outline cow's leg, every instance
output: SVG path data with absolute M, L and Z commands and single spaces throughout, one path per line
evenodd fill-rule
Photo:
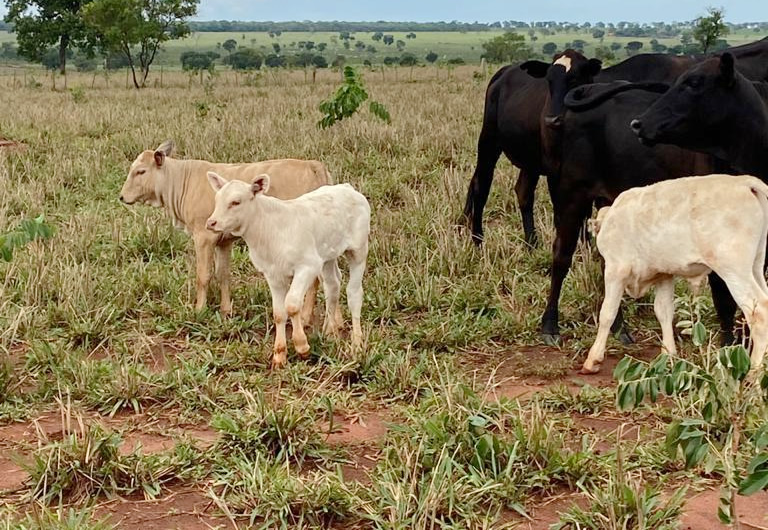
M 359 347 L 362 343 L 361 313 L 363 298 L 362 278 L 366 265 L 368 247 L 367 242 L 363 248 L 347 252 L 349 267 L 349 279 L 347 287 L 347 298 L 352 318 L 352 343 L 354 347 Z
M 320 278 L 316 278 L 310 285 L 306 293 L 303 304 L 301 314 L 302 322 L 306 325 L 312 325 L 316 300 Z
M 597 335 L 595 340 L 582 367 L 582 373 L 595 373 L 599 371 L 600 365 L 604 359 L 605 349 L 611 326 L 616 318 L 620 305 L 623 292 L 625 287 L 623 275 L 618 271 L 611 267 L 607 267 L 604 275 L 605 293 L 605 297 L 600 310 Z
M 307 357 L 310 349 L 305 332 L 304 332 L 301 314 L 303 302 L 307 291 L 311 285 L 315 282 L 318 276 L 318 271 L 314 268 L 304 268 L 296 271 L 285 299 L 285 308 L 288 316 L 291 320 L 292 326 L 292 338 L 296 352 L 303 358 Z
M 483 232 L 482 221 L 483 211 L 487 201 L 493 179 L 495 166 L 500 156 L 502 151 L 494 137 L 496 133 L 490 133 L 482 130 L 478 143 L 477 165 L 469 185 L 463 214 L 470 224 L 473 242 L 479 246 L 483 240 Z
M 287 362 L 287 351 L 286 326 L 287 314 L 285 304 L 286 297 L 290 283 L 287 278 L 281 277 L 266 277 L 271 292 L 273 308 L 273 317 L 276 330 L 275 341 L 273 351 L 272 368 L 282 368 Z
M 571 266 L 572 258 L 576 248 L 581 227 L 590 212 L 591 201 L 575 199 L 567 205 L 567 209 L 557 218 L 559 222 L 556 228 L 556 236 L 553 245 L 553 259 L 551 277 L 551 283 L 548 301 L 541 322 L 541 335 L 546 344 L 556 344 L 560 341 L 558 318 L 558 305 L 563 282 Z M 559 207 L 556 203 L 555 208 Z
M 214 247 L 214 257 L 216 277 L 220 287 L 221 301 L 221 312 L 222 316 L 229 316 L 232 311 L 232 307 L 230 285 L 230 274 L 231 253 L 234 241 L 230 239 Z
M 340 294 L 341 274 L 338 265 L 337 260 L 329 260 L 323 266 L 323 288 L 326 299 L 324 333 L 334 336 L 338 334 L 338 330 L 342 323 L 339 300 Z
M 663 348 L 671 355 L 676 355 L 676 347 L 673 330 L 674 306 L 674 278 L 670 277 L 657 282 L 656 287 L 654 305 L 654 311 L 661 327 Z
M 196 300 L 195 309 L 199 311 L 205 308 L 207 303 L 207 291 L 211 277 L 212 262 L 216 239 L 208 233 L 205 231 L 193 235 L 195 247 L 196 271 Z M 218 239 L 218 234 L 214 237 Z
M 712 294 L 713 304 L 720 323 L 721 335 L 721 345 L 727 345 L 734 344 L 736 341 L 734 334 L 734 326 L 737 304 L 723 279 L 717 273 L 713 272 L 709 274 L 709 281 Z
M 535 230 L 534 215 L 535 192 L 539 177 L 537 172 L 525 168 L 521 168 L 515 186 L 515 190 L 521 215 L 525 240 L 528 245 L 535 246 L 537 242 L 537 235 Z

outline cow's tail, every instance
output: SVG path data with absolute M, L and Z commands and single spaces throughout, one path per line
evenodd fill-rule
M 607 207 L 600 208 L 595 218 L 593 219 L 589 219 L 587 223 L 587 227 L 589 231 L 593 236 L 597 236 L 600 230 L 606 214 L 607 214 L 610 209 L 610 206 L 605 206 Z

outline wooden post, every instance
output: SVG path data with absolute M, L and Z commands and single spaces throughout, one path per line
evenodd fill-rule
M 125 88 L 128 89 L 129 87 L 129 68 L 125 68 L 126 73 Z
M 55 74 L 55 69 L 53 69 L 52 72 L 52 90 L 54 91 L 56 90 L 56 86 L 55 79 L 56 81 Z
M 160 87 L 163 88 L 163 82 L 164 68 L 161 64 L 160 73 Z

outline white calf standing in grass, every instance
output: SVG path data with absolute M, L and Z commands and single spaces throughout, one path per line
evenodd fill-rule
M 341 323 L 337 317 L 341 276 L 336 259 L 344 253 L 349 264 L 348 302 L 352 316 L 352 345 L 359 346 L 363 340 L 360 320 L 363 294 L 362 279 L 367 259 L 370 224 L 370 207 L 365 197 L 347 184 L 322 187 L 291 200 L 281 200 L 265 195 L 269 188 L 270 178 L 267 174 L 258 175 L 251 184 L 235 180 L 229 181 L 214 172 L 207 172 L 208 180 L 215 193 L 215 207 L 206 225 L 209 230 L 229 233 L 243 238 L 248 245 L 250 258 L 255 267 L 265 275 L 271 292 L 276 333 L 272 366 L 277 367 L 285 366 L 287 348 L 285 328 L 287 316 L 292 322 L 294 347 L 301 356 L 308 354 L 309 348 L 300 313 L 306 291 L 317 277 L 321 276 L 326 297 L 325 332 L 335 334 Z
M 694 283 L 700 282 L 712 270 L 721 277 L 744 314 L 751 331 L 752 346 L 751 363 L 753 371 L 761 366 L 768 343 L 768 289 L 763 273 L 768 231 L 768 185 L 752 176 L 711 175 L 675 179 L 628 190 L 620 194 L 611 207 L 601 209 L 596 220 L 590 222 L 598 248 L 605 261 L 605 298 L 600 311 L 598 334 L 581 371 L 594 374 L 603 360 L 607 339 L 624 291 L 636 298 L 642 296 L 651 286 L 656 285 L 654 309 L 662 329 L 663 346 L 670 354 L 676 351 L 673 332 L 674 294 L 674 276 L 680 276 Z

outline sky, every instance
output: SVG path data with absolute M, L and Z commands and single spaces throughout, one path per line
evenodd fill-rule
M 707 6 L 724 7 L 727 22 L 768 21 L 768 0 L 722 0 L 711 2 L 704 0 L 468 0 L 200 0 L 197 20 L 247 20 L 270 21 L 302 20 L 387 21 L 432 21 L 493 22 L 499 20 L 593 22 L 619 22 L 688 21 L 706 13 Z M 5 2 L 0 2 L 0 17 L 6 12 Z
M 632 22 L 679 21 L 691 20 L 706 13 L 706 8 L 711 5 L 724 8 L 727 22 L 768 21 L 768 0 L 723 0 L 711 2 L 704 0 L 476 0 L 243 0 L 201 0 L 197 20 L 225 19 L 230 20 L 261 20 L 284 21 L 288 20 L 403 21 L 435 21 L 492 22 L 497 20 L 594 22 L 599 21 L 609 22 L 628 21 Z

